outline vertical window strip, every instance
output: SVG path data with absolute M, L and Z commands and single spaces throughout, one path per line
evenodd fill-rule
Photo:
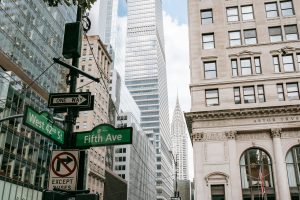
M 273 56 L 273 62 L 274 68 L 274 72 L 277 73 L 281 72 L 279 61 L 279 56 L 277 55 L 275 56 Z
M 241 104 L 241 98 L 240 91 L 240 87 L 234 87 L 234 100 L 235 104 Z
M 298 53 L 297 56 L 298 69 L 300 72 L 300 53 Z
M 236 59 L 232 59 L 231 62 L 232 72 L 232 76 L 238 76 L 238 71 L 237 60 Z
M 265 95 L 264 86 L 263 85 L 259 85 L 257 86 L 258 98 L 259 102 L 261 103 L 267 101 L 265 99 Z
M 255 57 L 254 60 L 255 64 L 255 68 L 256 74 L 261 74 L 262 73 L 261 66 L 261 62 L 259 57 Z

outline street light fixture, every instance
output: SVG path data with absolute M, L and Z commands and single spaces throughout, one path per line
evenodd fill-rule
M 179 194 L 177 182 L 177 156 L 176 154 L 176 159 L 174 156 L 172 152 L 173 151 L 169 151 L 172 156 L 173 160 L 174 160 L 175 170 L 175 188 L 174 195 L 175 199 L 179 197 Z M 172 196 L 171 200 L 173 198 Z

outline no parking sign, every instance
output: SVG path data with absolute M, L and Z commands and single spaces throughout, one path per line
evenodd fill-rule
M 74 151 L 54 150 L 52 153 L 52 157 L 50 166 L 49 185 L 48 189 L 52 191 L 55 187 L 56 188 L 67 190 L 76 190 L 77 179 L 78 165 L 78 151 Z

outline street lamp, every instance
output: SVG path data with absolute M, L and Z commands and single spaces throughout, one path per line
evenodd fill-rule
M 176 160 L 175 158 L 172 152 L 173 151 L 169 151 L 172 156 L 173 160 L 174 160 L 175 170 L 175 189 L 174 194 L 175 198 L 179 197 L 179 194 L 177 186 L 177 154 L 176 156 Z

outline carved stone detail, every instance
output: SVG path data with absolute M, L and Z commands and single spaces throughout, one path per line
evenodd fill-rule
M 271 129 L 271 137 L 274 138 L 280 138 L 281 136 L 282 129 L 280 128 L 275 128 Z
M 229 139 L 234 140 L 236 139 L 236 137 L 237 131 L 233 130 L 225 132 L 225 134 L 228 140 L 231 140 Z
M 200 133 L 193 133 L 192 135 L 192 139 L 194 142 L 198 142 L 203 140 L 204 136 L 204 133 L 202 132 Z

